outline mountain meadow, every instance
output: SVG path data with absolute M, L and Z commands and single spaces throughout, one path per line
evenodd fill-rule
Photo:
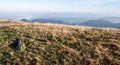
M 27 22 L 8 20 L 0 20 L 0 65 L 120 65 L 120 29 L 112 28 L 99 28 L 83 26 L 74 25 L 56 24 L 49 23 L 31 22 Z M 18 46 L 16 41 L 18 38 L 21 42 L 21 49 L 18 49 Z

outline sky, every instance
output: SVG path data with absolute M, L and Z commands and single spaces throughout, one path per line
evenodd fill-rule
M 31 12 L 29 13 L 44 12 L 59 12 L 74 13 L 88 13 L 97 14 L 95 13 L 99 14 L 112 15 L 120 15 L 120 0 L 0 0 L 0 13 L 27 13 Z

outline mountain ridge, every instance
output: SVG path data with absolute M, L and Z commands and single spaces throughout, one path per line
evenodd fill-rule
M 98 19 L 96 20 L 89 20 L 83 23 L 80 23 L 80 25 L 88 26 L 99 27 L 106 27 L 119 28 L 120 26 L 119 24 L 120 24 L 120 23 L 114 23 L 111 22 L 107 20 Z
M 71 24 L 76 25 L 81 25 L 86 26 L 99 27 L 107 27 L 116 28 L 120 28 L 120 23 L 112 23 L 111 21 L 103 19 L 101 19 L 89 20 L 82 23 L 72 23 L 66 22 L 62 20 L 46 19 L 41 19 L 37 18 L 39 19 L 26 20 L 28 19 L 21 19 L 21 21 L 26 21 L 35 22 L 39 22 L 52 23 L 64 24 L 68 24 L 73 25 Z

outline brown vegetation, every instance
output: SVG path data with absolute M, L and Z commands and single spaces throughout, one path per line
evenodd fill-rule
M 7 65 L 31 65 L 120 65 L 120 31 L 119 29 L 107 28 L 96 28 L 80 26 L 72 25 L 53 24 L 47 23 L 40 23 L 34 22 L 36 23 L 28 22 L 20 22 L 3 20 L 1 21 L 0 22 L 0 64 Z M 10 47 L 10 43 L 11 45 L 17 37 L 18 38 L 21 39 L 23 44 L 22 47 L 23 47 L 22 51 L 20 51 Z

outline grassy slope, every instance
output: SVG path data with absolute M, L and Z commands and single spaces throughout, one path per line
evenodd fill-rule
M 104 29 L 94 28 L 79 26 L 74 26 L 57 24 L 39 23 L 29 23 L 21 22 L 7 21 L 3 20 L 5 21 L 0 21 L 0 64 L 6 64 L 4 65 L 10 64 L 15 65 L 13 64 L 24 65 L 30 65 L 28 64 L 35 65 L 33 64 L 38 65 L 120 65 L 120 30 L 116 29 Z M 20 38 L 22 40 L 23 46 L 23 50 L 21 51 L 14 49 L 10 47 L 10 44 L 12 44 L 16 38 Z

